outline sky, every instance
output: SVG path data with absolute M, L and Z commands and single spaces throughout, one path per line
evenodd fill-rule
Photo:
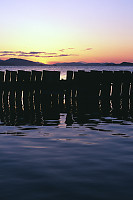
M 112 62 L 119 63 L 124 61 L 129 62 L 133 62 L 133 14 L 132 10 L 133 6 L 133 0 L 20 0 L 0 0 L 0 59 L 5 60 L 11 58 L 19 58 L 50 64 L 60 62 L 87 62 L 91 63 L 106 62 Z

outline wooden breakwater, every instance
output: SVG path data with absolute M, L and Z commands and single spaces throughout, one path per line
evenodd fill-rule
M 56 71 L 30 71 L 32 72 L 27 71 L 23 71 L 19 70 L 20 71 L 6 71 L 4 72 L 0 71 L 0 90 L 5 92 L 14 90 L 17 91 L 22 91 L 26 93 L 28 91 L 40 90 L 40 92 L 47 94 L 49 93 L 52 98 L 55 94 L 60 98 L 65 95 L 73 98 L 77 97 L 81 98 L 85 97 L 93 100 L 94 102 L 94 98 L 109 99 L 113 99 L 117 100 L 120 98 L 126 99 L 132 97 L 133 83 L 133 74 L 129 71 L 90 71 L 92 72 L 78 71 L 79 72 L 68 71 L 66 80 L 60 80 L 60 72 Z
M 92 72 L 78 71 L 79 72 L 68 71 L 66 80 L 60 80 L 60 72 L 56 71 L 30 71 L 32 72 L 26 71 L 22 71 L 8 71 L 4 72 L 0 71 L 0 95 L 4 94 L 8 99 L 10 95 L 19 99 L 23 99 L 30 93 L 36 92 L 39 95 L 44 96 L 49 99 L 57 99 L 62 100 L 65 98 L 66 101 L 72 100 L 76 98 L 80 101 L 86 101 L 94 104 L 97 99 L 101 99 L 104 104 L 108 104 L 108 101 L 113 100 L 114 103 L 119 104 L 121 98 L 124 107 L 128 104 L 129 99 L 132 100 L 133 94 L 133 74 L 129 71 L 90 71 Z M 1 96 L 0 99 L 1 102 Z
M 76 72 L 70 71 L 67 72 L 66 80 L 60 80 L 60 72 L 56 71 L 20 71 L 6 71 L 4 72 L 0 71 L 0 119 L 7 122 L 7 124 L 15 124 L 19 120 L 24 121 L 22 120 L 28 121 L 28 117 L 32 121 L 36 121 L 38 125 L 42 120 L 47 119 L 59 119 L 59 113 L 65 112 L 70 116 L 72 115 L 69 113 L 79 113 L 78 116 L 82 116 L 82 113 L 90 113 L 94 111 L 99 111 L 99 110 L 103 113 L 108 115 L 110 111 L 118 114 L 119 116 L 122 111 L 122 116 L 127 116 L 128 112 L 133 113 L 133 73 L 126 71 L 93 71 L 89 72 L 81 71 Z

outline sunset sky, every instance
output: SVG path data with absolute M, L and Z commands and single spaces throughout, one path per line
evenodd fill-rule
M 81 61 L 86 62 L 114 62 L 119 63 L 124 61 L 133 62 L 133 0 L 20 0 L 0 0 L 0 59 L 20 58 L 44 63 L 67 62 L 77 62 Z

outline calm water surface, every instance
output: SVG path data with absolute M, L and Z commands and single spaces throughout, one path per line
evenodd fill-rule
M 35 70 L 40 71 L 44 70 L 55 71 L 60 71 L 61 73 L 61 79 L 66 79 L 66 72 L 70 70 L 74 71 L 83 70 L 87 71 L 94 70 L 103 71 L 101 70 L 114 71 L 120 71 L 118 70 L 126 71 L 124 70 L 129 71 L 133 71 L 133 66 L 116 66 L 118 67 L 114 66 L 44 66 L 46 67 L 40 66 L 10 66 L 6 67 L 4 66 L 0 66 L 0 71 L 4 71 L 7 70 L 11 71 L 22 70 L 28 71 Z
M 10 199 L 21 200 L 51 200 L 55 199 L 66 200 L 70 199 L 75 200 L 113 200 L 129 200 L 133 198 L 133 171 L 133 121 L 131 116 L 126 116 L 126 118 L 109 114 L 105 116 L 91 113 L 83 114 L 79 119 L 76 115 L 72 119 L 72 123 L 67 123 L 67 113 L 60 113 L 58 119 L 47 119 L 47 123 L 43 126 L 31 125 L 29 124 L 13 126 L 9 126 L 2 122 L 0 124 L 0 200 L 6 200 Z

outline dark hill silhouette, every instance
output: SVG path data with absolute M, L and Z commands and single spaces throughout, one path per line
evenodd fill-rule
M 133 63 L 127 62 L 123 62 L 119 64 L 112 63 L 108 63 L 105 65 L 110 66 L 133 66 Z
M 35 62 L 23 59 L 11 58 L 7 60 L 1 62 L 1 59 L 0 61 L 0 65 L 7 66 L 40 66 L 40 65 L 44 66 L 45 64 L 37 62 Z
M 78 62 L 71 62 L 67 63 L 66 62 L 62 63 L 56 63 L 52 65 L 57 66 L 93 66 L 91 65 L 95 66 L 102 65 L 106 65 L 103 63 L 92 63 Z
M 37 62 L 35 62 L 23 59 L 13 58 L 11 58 L 7 60 L 0 60 L 0 66 L 50 66 L 50 65 Z M 68 62 L 70 63 L 65 62 L 63 63 L 59 63 L 51 64 L 51 66 L 133 66 L 133 63 L 127 62 L 123 62 L 119 64 L 111 63 L 93 63 L 77 62 Z
M 123 62 L 119 65 L 128 66 L 133 66 L 133 63 L 127 62 Z
M 0 64 L 1 64 L 5 61 L 2 60 L 0 60 Z
M 57 66 L 55 65 L 59 66 L 83 66 L 87 63 L 77 62 L 68 62 L 70 63 L 65 62 L 63 63 L 57 63 L 52 65 Z

